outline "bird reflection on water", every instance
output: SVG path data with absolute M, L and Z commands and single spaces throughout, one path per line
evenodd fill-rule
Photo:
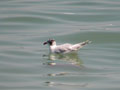
M 55 54 L 51 53 L 48 55 L 48 59 L 52 61 L 57 60 L 61 60 L 66 61 L 72 64 L 77 65 L 81 65 L 83 63 L 81 59 L 79 57 L 77 53 L 73 53 L 61 54 Z M 50 65 L 57 65 L 53 62 L 51 63 L 48 64 Z M 45 56 L 46 56 L 46 55 L 45 54 Z
M 81 64 L 83 63 L 81 59 L 79 57 L 77 53 L 73 53 L 61 54 L 56 54 L 50 53 L 49 55 L 45 55 L 43 56 L 47 56 L 47 57 L 49 61 L 49 62 L 44 63 L 47 65 L 53 66 L 51 67 L 56 66 L 63 68 L 62 67 L 65 69 L 67 66 L 68 68 L 72 66 L 72 68 L 75 68 L 73 69 L 77 68 L 78 69 L 83 68 L 85 67 Z M 46 86 L 58 86 L 56 85 L 61 86 L 61 85 L 64 86 L 74 86 L 85 87 L 88 85 L 86 83 L 76 84 L 67 83 L 61 82 L 62 83 L 51 81 L 47 81 L 44 83 L 48 85 Z M 70 75 L 74 75 L 76 74 L 69 71 L 63 70 L 62 72 L 48 73 L 47 76 L 52 77 L 65 76 L 66 74 L 66 76 Z M 56 61 L 60 60 L 65 61 L 65 65 L 64 63 L 60 64 L 60 63 Z M 67 65 L 66 63 L 67 61 Z

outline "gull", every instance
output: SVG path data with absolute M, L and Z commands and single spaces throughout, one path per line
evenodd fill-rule
M 87 40 L 83 42 L 75 44 L 70 44 L 68 43 L 60 45 L 57 45 L 55 40 L 53 39 L 49 39 L 49 40 L 43 43 L 43 45 L 44 45 L 48 44 L 50 53 L 62 54 L 63 53 L 69 53 L 77 51 L 84 46 L 92 42 L 88 40 Z

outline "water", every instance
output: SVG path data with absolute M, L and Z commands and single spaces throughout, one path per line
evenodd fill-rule
M 120 50 L 120 39 L 119 41 L 120 35 L 120 1 L 118 0 L 1 0 L 0 3 L 0 90 L 35 90 L 67 90 L 65 89 L 74 90 L 102 90 L 100 89 L 109 90 L 120 90 L 120 55 L 119 56 Z M 91 39 L 92 43 L 86 46 L 79 51 L 78 54 L 58 55 L 48 55 L 48 47 L 42 45 L 44 41 L 48 40 L 48 38 L 55 38 L 58 44 L 62 44 L 67 42 L 72 44 L 80 42 Z

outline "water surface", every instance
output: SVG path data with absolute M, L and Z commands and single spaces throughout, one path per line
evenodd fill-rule
M 118 0 L 57 0 L 1 0 L 0 3 L 0 89 L 3 90 L 34 90 L 67 90 L 65 89 L 74 90 L 81 90 L 79 89 L 88 90 L 102 90 L 100 89 L 109 90 L 120 90 L 120 54 L 119 56 L 120 50 L 120 39 L 119 41 L 120 35 L 120 1 Z M 51 54 L 49 55 L 47 46 L 43 46 L 44 41 L 48 40 L 48 38 L 54 38 L 57 42 L 57 44 L 70 43 L 75 44 L 87 40 L 91 40 L 92 43 L 82 48 L 77 54 L 61 55 L 55 55 Z

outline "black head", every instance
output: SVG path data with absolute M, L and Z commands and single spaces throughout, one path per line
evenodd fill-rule
M 43 43 L 43 45 L 50 44 L 48 45 L 53 45 L 53 41 L 54 42 L 56 41 L 52 39 L 49 39 L 49 40 Z

